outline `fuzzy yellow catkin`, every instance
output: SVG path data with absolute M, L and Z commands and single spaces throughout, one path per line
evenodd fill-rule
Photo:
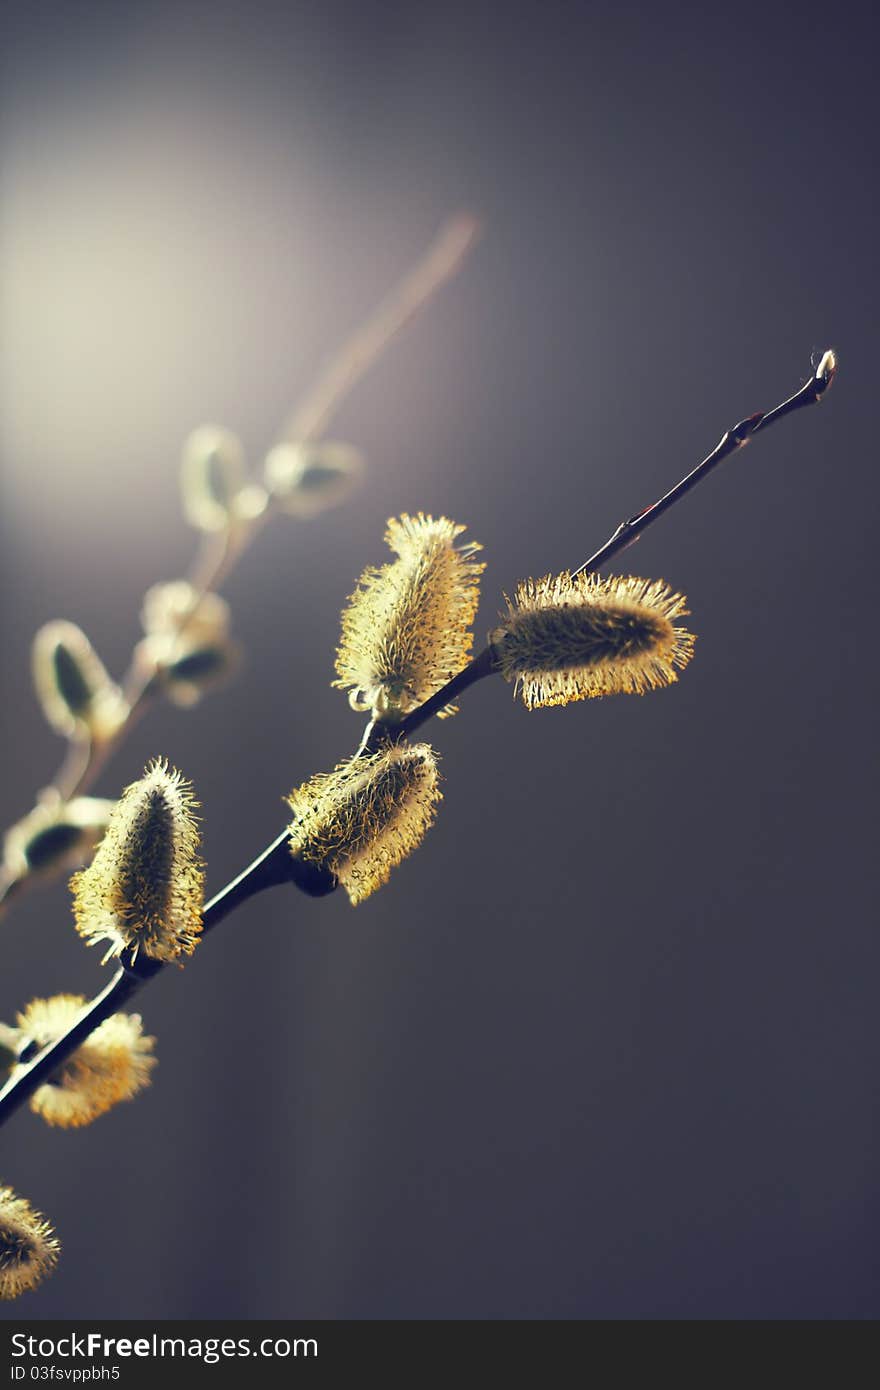
M 64 737 L 87 737 L 96 742 L 106 741 L 115 735 L 127 717 L 128 708 L 119 688 L 110 678 L 85 634 L 74 623 L 58 620 L 45 624 L 35 635 L 32 652 L 32 666 L 36 693 L 49 724 Z
M 391 746 L 372 755 L 348 760 L 328 774 L 316 775 L 287 798 L 294 817 L 290 830 L 290 849 L 295 856 L 329 870 L 340 882 L 355 906 L 388 881 L 391 869 L 402 862 L 421 842 L 433 822 L 441 795 L 435 754 L 428 744 Z
M 156 1060 L 152 1055 L 155 1039 L 144 1035 L 140 1015 L 116 1013 L 101 1023 L 61 1066 L 50 1082 L 37 1088 L 30 1100 L 30 1108 L 50 1125 L 66 1128 L 85 1126 L 123 1100 L 131 1099 L 148 1084 Z M 30 1002 L 16 1020 L 21 1042 L 32 1041 L 42 1048 L 67 1032 L 75 1023 L 86 1003 L 84 996 L 60 995 L 47 999 L 36 999 Z
M 342 616 L 342 636 L 337 655 L 335 687 L 349 690 L 352 707 L 379 717 L 399 719 L 436 692 L 465 666 L 471 654 L 472 636 L 470 629 L 478 607 L 480 575 L 486 566 L 472 557 L 480 547 L 475 542 L 459 547 L 454 542 L 466 528 L 444 517 L 436 519 L 421 513 L 389 520 L 384 540 L 398 557 L 393 563 L 365 570 Z M 443 713 L 454 713 L 454 708 L 448 705 Z
M 11 1299 L 35 1287 L 52 1271 L 58 1260 L 60 1245 L 47 1220 L 9 1187 L 0 1186 L 0 1298 Z
M 673 683 L 692 657 L 695 637 L 674 621 L 687 613 L 686 599 L 662 582 L 628 576 L 603 578 L 593 573 L 562 574 L 519 584 L 501 626 L 490 637 L 498 667 L 506 679 L 512 682 L 529 710 L 617 693 L 641 693 Z
M 105 960 L 126 950 L 143 952 L 152 959 L 171 963 L 191 954 L 200 939 L 204 887 L 204 867 L 198 857 L 197 805 L 190 784 L 161 758 L 148 766 L 142 778 L 125 789 L 111 816 L 104 837 L 90 865 L 71 879 L 76 927 L 86 943 L 109 942 Z

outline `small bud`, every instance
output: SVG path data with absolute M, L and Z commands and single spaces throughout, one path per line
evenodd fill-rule
M 591 572 L 526 581 L 518 586 L 503 623 L 490 637 L 500 672 L 513 682 L 529 710 L 616 693 L 641 693 L 673 683 L 692 655 L 695 637 L 672 620 L 687 613 L 685 597 L 672 592 L 663 582 L 629 577 L 601 578 Z
M 95 742 L 105 742 L 116 734 L 128 715 L 128 708 L 120 690 L 111 680 L 85 634 L 73 623 L 58 620 L 44 625 L 36 634 L 33 645 L 33 675 L 37 695 L 50 725 L 64 737 L 89 737 Z
M 4 840 L 3 863 L 11 879 L 20 879 L 33 874 L 50 873 L 73 867 L 88 860 L 104 834 L 114 803 L 108 800 L 80 796 L 65 804 L 57 794 L 43 797 L 30 813 L 7 831 Z
M 0 1186 L 0 1298 L 11 1299 L 37 1286 L 53 1269 L 57 1263 L 60 1246 L 49 1223 L 24 1199 L 17 1196 L 11 1188 Z
M 140 1015 L 117 1013 L 102 1022 L 63 1064 L 49 1082 L 37 1088 L 30 1100 L 30 1108 L 50 1125 L 67 1128 L 86 1125 L 122 1101 L 131 1099 L 148 1084 L 156 1060 L 152 1055 L 155 1039 L 144 1035 Z M 84 996 L 61 995 L 48 999 L 34 999 L 16 1019 L 22 1043 L 30 1040 L 41 1049 L 59 1038 L 73 1026 L 86 1004 Z
M 161 759 L 148 766 L 142 779 L 128 786 L 115 806 L 104 837 L 90 865 L 71 879 L 76 928 L 87 943 L 110 942 L 105 960 L 126 950 L 135 953 L 141 949 L 151 959 L 170 962 L 192 953 L 200 938 L 205 868 L 197 857 L 199 840 L 191 785 Z
M 815 378 L 824 383 L 823 390 L 830 386 L 836 374 L 838 366 L 837 356 L 833 349 L 827 349 L 823 355 L 815 372 Z
M 240 440 L 230 432 L 216 426 L 202 426 L 191 433 L 184 445 L 181 469 L 181 487 L 185 517 L 195 528 L 207 532 L 223 531 L 236 520 L 236 500 L 245 486 L 244 457 Z
M 223 683 L 235 670 L 240 660 L 240 648 L 229 637 L 229 608 L 225 601 L 213 592 L 202 596 L 185 580 L 153 586 L 145 597 L 141 618 L 148 636 L 137 648 L 138 663 L 144 668 L 155 673 L 170 699 L 178 705 L 192 706 L 207 692 Z
M 470 629 L 478 606 L 480 577 L 485 565 L 474 560 L 477 543 L 457 547 L 453 542 L 466 528 L 443 517 L 436 520 L 421 513 L 389 520 L 384 540 L 399 558 L 386 566 L 365 569 L 342 615 L 342 637 L 336 660 L 336 687 L 349 690 L 352 707 L 385 718 L 399 718 L 430 697 L 465 666 L 471 653 L 472 637 Z M 443 713 L 455 713 L 450 705 Z
M 247 524 L 255 521 L 265 513 L 269 502 L 269 495 L 266 489 L 262 485 L 255 483 L 248 483 L 235 496 L 233 507 L 235 522 Z
M 277 445 L 268 454 L 265 461 L 265 478 L 267 487 L 283 510 L 302 519 L 309 519 L 323 511 L 344 501 L 361 481 L 364 469 L 363 455 L 351 446 L 333 441 L 323 441 L 315 444 L 290 442 Z
M 411 745 L 393 745 L 375 754 L 349 760 L 327 775 L 317 775 L 287 798 L 294 815 L 290 830 L 291 853 L 334 874 L 355 906 L 388 881 L 391 869 L 402 862 L 421 842 L 433 822 L 441 795 L 435 755 L 427 744 Z

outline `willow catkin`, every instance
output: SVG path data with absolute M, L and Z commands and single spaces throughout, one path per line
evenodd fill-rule
M 52 1271 L 58 1260 L 60 1246 L 49 1223 L 9 1187 L 0 1186 L 0 1298 L 11 1299 L 35 1287 Z
M 443 517 L 436 519 L 421 513 L 389 520 L 384 540 L 398 557 L 393 563 L 365 570 L 342 616 L 342 634 L 336 660 L 336 687 L 349 690 L 352 706 L 380 717 L 400 718 L 430 697 L 462 669 L 471 655 L 472 635 L 470 629 L 478 606 L 480 576 L 485 566 L 473 558 L 477 543 L 456 547 L 455 540 L 466 528 Z
M 388 881 L 391 870 L 418 847 L 433 822 L 441 795 L 435 754 L 428 744 L 390 746 L 374 754 L 344 762 L 328 774 L 316 775 L 287 798 L 294 817 L 290 830 L 291 853 L 325 869 L 337 877 L 355 906 Z
M 506 679 L 514 683 L 528 709 L 565 704 L 578 700 L 619 693 L 641 693 L 673 683 L 692 656 L 695 636 L 673 621 L 688 612 L 684 596 L 672 592 L 666 583 L 627 576 L 603 578 L 593 573 L 563 574 L 525 581 L 518 586 L 501 626 L 491 636 L 497 666 Z
M 144 1035 L 140 1015 L 119 1012 L 104 1020 L 61 1065 L 49 1083 L 39 1086 L 31 1097 L 30 1108 L 50 1125 L 67 1128 L 86 1125 L 122 1101 L 131 1099 L 148 1084 L 156 1060 L 152 1055 L 155 1039 Z M 46 999 L 33 999 L 16 1019 L 21 1042 L 31 1041 L 41 1048 L 55 1041 L 74 1025 L 86 1004 L 85 997 L 76 995 L 61 995 Z
M 90 865 L 71 879 L 76 927 L 88 944 L 109 941 L 106 959 L 125 950 L 142 951 L 152 959 L 170 963 L 192 953 L 200 938 L 205 869 L 198 857 L 199 840 L 192 786 L 161 759 L 147 767 L 144 777 L 127 788 L 113 810 L 104 837 Z

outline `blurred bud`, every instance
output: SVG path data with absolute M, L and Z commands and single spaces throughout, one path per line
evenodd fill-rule
M 361 481 L 364 469 L 363 455 L 352 446 L 332 441 L 314 443 L 282 443 L 272 449 L 265 459 L 265 478 L 268 489 L 283 510 L 302 519 L 309 519 L 323 511 L 344 501 Z
M 264 486 L 254 483 L 249 483 L 244 486 L 235 497 L 233 507 L 235 521 L 241 523 L 250 523 L 257 520 L 266 511 L 269 500 L 269 494 Z
M 230 432 L 216 426 L 202 426 L 191 433 L 184 445 L 181 469 L 181 488 L 185 517 L 195 528 L 207 532 L 223 531 L 237 520 L 236 503 L 245 486 L 244 456 L 240 440 Z
M 673 683 L 693 655 L 695 636 L 672 620 L 687 613 L 685 597 L 672 592 L 663 582 L 629 577 L 601 578 L 594 573 L 566 574 L 525 581 L 518 586 L 504 622 L 490 637 L 496 661 L 506 680 L 516 682 L 516 691 L 530 710 L 616 693 L 641 693 Z
M 0 1298 L 11 1299 L 37 1286 L 53 1269 L 57 1263 L 60 1246 L 49 1223 L 24 1199 L 17 1196 L 11 1188 L 0 1186 Z
M 197 856 L 199 840 L 191 785 L 161 759 L 148 766 L 143 777 L 126 788 L 113 810 L 104 837 L 90 865 L 71 879 L 76 927 L 86 943 L 109 942 L 105 960 L 126 950 L 136 953 L 141 949 L 149 958 L 170 963 L 192 953 L 200 938 L 205 868 Z
M 184 580 L 156 584 L 148 590 L 144 598 L 141 613 L 142 626 L 147 635 L 169 635 L 215 639 L 225 635 L 228 630 L 230 618 L 229 606 L 223 598 L 214 593 L 205 593 L 200 597 L 192 584 Z
M 112 681 L 84 633 L 73 623 L 58 620 L 44 625 L 35 635 L 32 652 L 32 667 L 36 692 L 49 724 L 64 737 L 87 737 L 97 743 L 106 741 L 116 734 L 128 715 L 128 707 L 117 685 Z
M 144 668 L 153 672 L 172 702 L 184 706 L 192 706 L 208 691 L 223 683 L 236 669 L 240 661 L 240 648 L 229 637 L 230 612 L 228 604 L 218 595 L 210 592 L 201 596 L 186 580 L 155 585 L 145 596 L 141 618 L 148 637 L 137 648 L 138 663 Z
M 121 1101 L 131 1099 L 148 1084 L 156 1060 L 152 1055 L 156 1039 L 143 1035 L 141 1016 L 118 1013 L 104 1020 L 62 1064 L 49 1082 L 37 1088 L 30 1100 L 30 1108 L 51 1125 L 68 1128 L 86 1125 Z M 16 1019 L 22 1047 L 31 1041 L 40 1050 L 65 1034 L 74 1025 L 86 1004 L 84 996 L 60 995 L 49 999 L 34 999 Z
M 435 754 L 429 745 L 393 745 L 371 756 L 350 759 L 328 774 L 315 776 L 287 798 L 294 816 L 290 829 L 290 853 L 334 874 L 355 906 L 388 881 L 391 870 L 419 846 L 434 820 L 441 795 Z
M 471 626 L 478 605 L 480 576 L 485 566 L 472 558 L 480 548 L 475 542 L 458 547 L 454 542 L 466 528 L 443 517 L 436 519 L 420 514 L 390 519 L 384 540 L 398 557 L 393 563 L 365 570 L 342 615 L 342 634 L 336 660 L 336 687 L 349 690 L 351 706 L 376 718 L 398 718 L 425 701 L 462 669 L 470 657 L 472 642 Z M 444 713 L 454 713 L 454 707 L 447 706 Z
M 80 796 L 65 804 L 55 792 L 44 795 L 30 813 L 6 832 L 3 849 L 3 865 L 11 879 L 21 879 L 33 874 L 51 873 L 74 867 L 88 860 L 104 834 L 114 803 L 108 800 Z

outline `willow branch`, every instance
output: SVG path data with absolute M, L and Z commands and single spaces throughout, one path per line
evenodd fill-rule
M 407 324 L 457 272 L 479 235 L 479 223 L 471 214 L 462 213 L 452 218 L 443 226 L 425 255 L 364 324 L 333 358 L 320 378 L 293 414 L 286 432 L 295 441 L 310 441 L 324 432 L 341 402 Z
M 0 1125 L 8 1119 L 62 1064 L 102 1021 L 118 1010 L 149 981 L 165 968 L 161 963 L 125 955 L 114 979 L 84 1010 L 70 1030 L 21 1066 L 0 1092 Z M 655 504 L 623 523 L 577 572 L 594 569 L 637 539 L 644 529 L 694 488 L 723 460 L 741 448 L 760 430 L 799 409 L 820 400 L 833 379 L 837 367 L 832 353 L 825 353 L 814 376 L 792 396 L 768 413 L 750 416 L 725 434 L 712 453 Z M 325 896 L 337 887 L 335 878 L 326 871 L 295 858 L 288 847 L 289 832 L 286 828 L 255 861 L 205 905 L 202 933 L 209 932 L 245 900 L 270 887 L 290 882 L 311 896 Z M 462 671 L 398 723 L 368 722 L 357 754 L 369 753 L 388 740 L 408 737 L 464 691 L 495 670 L 493 650 L 487 645 Z

